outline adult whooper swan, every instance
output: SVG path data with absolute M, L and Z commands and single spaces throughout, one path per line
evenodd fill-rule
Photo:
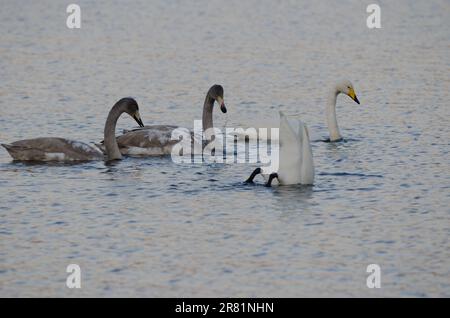
M 261 173 L 266 181 L 266 186 L 271 186 L 273 180 L 277 178 L 279 185 L 292 185 L 296 184 L 309 185 L 313 184 L 315 176 L 313 159 L 308 130 L 305 124 L 299 120 L 290 120 L 280 111 L 279 155 L 278 160 L 278 171 L 264 171 L 268 168 L 256 168 L 245 183 L 253 183 L 253 179 Z
M 6 149 L 14 160 L 25 161 L 80 161 L 101 160 L 105 159 L 105 154 L 98 149 L 85 143 L 62 138 L 48 137 L 43 138 L 27 139 L 14 142 L 10 144 L 1 144 Z M 138 104 L 133 98 L 121 98 L 112 108 L 109 113 L 105 124 L 104 133 L 106 160 L 117 160 L 122 158 L 115 136 L 115 130 L 117 121 L 121 114 L 126 113 L 133 117 L 138 124 L 142 127 L 144 126 L 140 117 Z
M 335 87 L 331 90 L 327 101 L 326 116 L 328 128 L 330 136 L 326 141 L 331 142 L 335 142 L 340 141 L 343 139 L 340 133 L 337 121 L 336 112 L 336 104 L 338 95 L 342 93 L 347 95 L 351 98 L 358 104 L 360 103 L 356 95 L 355 91 L 351 82 L 347 80 L 342 80 L 337 83 Z
M 123 135 L 117 137 L 117 141 L 121 153 L 134 156 L 153 156 L 170 155 L 172 151 L 172 147 L 180 141 L 176 140 L 172 140 L 172 131 L 181 127 L 174 125 L 151 125 L 129 131 L 125 131 Z M 224 90 L 222 86 L 218 85 L 213 85 L 208 91 L 204 102 L 202 120 L 202 125 L 203 131 L 213 127 L 213 110 L 215 101 L 219 104 L 222 113 L 226 113 L 227 111 L 224 101 Z M 193 134 L 191 133 L 192 140 L 195 142 Z
M 329 95 L 327 99 L 327 103 L 325 111 L 326 113 L 326 117 L 330 138 L 324 141 L 329 142 L 335 142 L 343 140 L 339 130 L 336 114 L 336 110 L 337 96 L 342 93 L 347 95 L 351 98 L 358 104 L 360 103 L 356 95 L 355 91 L 351 82 L 347 80 L 341 80 L 331 89 Z M 276 138 L 267 135 L 266 131 L 265 129 L 261 131 L 266 134 L 259 136 L 256 130 L 249 133 L 247 131 L 243 132 L 233 132 L 233 135 L 237 136 L 239 140 L 243 141 L 253 139 L 259 139 L 263 140 L 267 139 L 271 140 Z M 274 123 L 269 123 L 268 128 L 274 126 Z M 270 132 L 270 128 L 266 129 Z

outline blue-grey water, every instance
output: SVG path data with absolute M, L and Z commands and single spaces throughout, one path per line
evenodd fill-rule
M 306 122 L 314 139 L 312 145 L 317 176 L 313 187 L 280 187 L 246 186 L 242 184 L 257 164 L 211 165 L 176 165 L 168 158 L 126 159 L 116 163 L 95 162 L 76 165 L 15 163 L 2 147 L 0 151 L 0 296 L 147 296 L 151 297 L 270 296 L 431 297 L 450 296 L 450 125 L 450 2 L 446 0 L 424 1 L 380 1 L 382 29 L 367 29 L 366 3 L 354 0 L 342 1 L 77 1 L 81 8 L 82 28 L 67 29 L 65 1 L 23 1 L 3 0 L 0 13 L 0 142 L 43 136 L 60 136 L 87 142 L 101 141 L 105 116 L 114 102 L 127 95 L 137 98 L 144 124 L 163 123 L 193 127 L 193 119 L 200 119 L 205 92 L 214 82 L 224 85 L 228 114 L 214 113 L 217 126 L 235 126 L 277 118 L 279 109 Z M 341 131 L 347 142 L 330 144 L 317 141 L 327 137 L 324 109 L 329 88 L 340 78 L 351 79 L 362 105 L 340 95 L 337 110 Z M 66 288 L 66 266 L 73 263 L 81 266 L 81 289 Z M 381 269 L 381 289 L 369 289 L 366 284 L 368 264 L 378 264 Z M 125 116 L 119 120 L 118 130 L 135 126 L 133 120 Z

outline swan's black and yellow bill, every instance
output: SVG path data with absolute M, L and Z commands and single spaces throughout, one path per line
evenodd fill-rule
M 141 119 L 140 115 L 138 111 L 136 111 L 133 116 L 132 116 L 139 125 L 140 127 L 144 127 L 144 125 Z
M 217 102 L 219 103 L 221 111 L 223 112 L 221 113 L 227 113 L 227 111 L 224 101 L 222 97 L 217 97 Z
M 352 98 L 357 104 L 361 104 L 360 103 L 353 88 L 351 88 L 350 87 L 348 96 Z

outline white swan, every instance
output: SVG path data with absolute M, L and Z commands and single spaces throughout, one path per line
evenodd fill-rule
M 151 125 L 129 131 L 125 131 L 123 135 L 117 137 L 117 140 L 121 153 L 134 156 L 153 156 L 170 155 L 172 151 L 173 146 L 179 142 L 178 140 L 172 140 L 172 131 L 181 127 L 173 125 Z M 223 97 L 224 93 L 223 87 L 219 85 L 213 85 L 207 92 L 204 104 L 202 118 L 202 127 L 204 132 L 213 127 L 213 118 L 212 116 L 214 103 L 217 101 L 223 114 L 227 112 Z M 192 141 L 198 143 L 198 136 L 194 136 L 191 132 Z
M 358 104 L 360 103 L 356 95 L 355 91 L 351 82 L 347 80 L 342 80 L 336 84 L 335 88 L 331 91 L 328 97 L 326 112 L 326 116 L 330 137 L 328 141 L 333 142 L 342 140 L 342 137 L 340 133 L 337 121 L 336 114 L 336 108 L 337 96 L 341 93 L 348 95 L 351 98 Z
M 256 175 L 261 174 L 267 181 L 266 186 L 271 186 L 273 179 L 277 178 L 279 185 L 291 185 L 298 184 L 309 185 L 313 184 L 315 175 L 313 159 L 308 130 L 305 124 L 299 120 L 288 120 L 286 116 L 280 111 L 280 121 L 279 150 L 278 163 L 274 164 L 278 167 L 277 171 L 266 171 L 268 168 L 257 168 L 246 181 L 246 183 L 252 183 Z
M 347 80 L 341 80 L 331 89 L 329 95 L 327 99 L 326 112 L 326 119 L 330 136 L 327 142 L 333 142 L 342 140 L 337 121 L 336 112 L 336 108 L 337 96 L 342 93 L 347 95 L 353 99 L 356 103 L 361 104 L 356 96 L 355 91 L 351 82 Z M 262 130 L 263 135 L 258 135 L 257 130 L 249 130 L 234 132 L 230 134 L 238 137 L 236 138 L 241 141 L 250 140 L 255 140 L 259 138 L 261 140 L 275 140 L 277 139 L 269 135 L 270 129 L 275 123 L 269 123 L 267 127 L 267 134 L 265 130 Z M 263 125 L 258 127 L 264 127 Z
M 105 159 L 105 155 L 98 149 L 85 143 L 62 138 L 48 137 L 16 141 L 10 144 L 1 144 L 9 153 L 14 160 L 25 161 L 80 161 L 101 160 Z M 130 98 L 123 98 L 116 103 L 109 112 L 105 125 L 104 131 L 105 149 L 107 160 L 114 160 L 122 158 L 115 136 L 115 130 L 117 121 L 122 113 L 126 113 L 133 117 L 140 126 L 144 126 L 140 117 L 138 105 L 134 99 Z

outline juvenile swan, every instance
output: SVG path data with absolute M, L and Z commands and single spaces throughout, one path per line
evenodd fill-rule
M 10 144 L 1 144 L 6 149 L 14 160 L 27 161 L 79 161 L 102 160 L 106 157 L 99 149 L 84 143 L 66 139 L 49 137 L 51 138 L 39 138 L 16 141 Z M 142 127 L 144 126 L 140 117 L 138 105 L 134 99 L 130 98 L 123 98 L 116 103 L 110 111 L 105 124 L 104 133 L 106 156 L 108 160 L 114 160 L 122 158 L 115 136 L 115 130 L 117 121 L 121 114 L 125 112 L 135 119 L 138 124 Z
M 176 140 L 171 140 L 172 135 L 172 131 L 181 127 L 173 125 L 152 125 L 126 132 L 122 135 L 117 137 L 117 142 L 121 153 L 123 154 L 139 156 L 152 156 L 171 155 L 172 147 L 180 141 Z M 223 114 L 227 112 L 227 111 L 224 101 L 224 91 L 222 86 L 218 85 L 213 85 L 208 91 L 205 100 L 203 109 L 202 124 L 203 131 L 213 127 L 213 117 L 212 117 L 214 102 L 217 101 Z
M 284 114 L 280 111 L 280 124 L 279 147 L 278 170 L 265 172 L 262 168 L 257 168 L 245 182 L 252 183 L 256 175 L 261 174 L 267 181 L 266 186 L 271 186 L 272 182 L 275 178 L 278 180 L 279 185 L 292 185 L 296 184 L 311 185 L 314 181 L 314 165 L 307 126 L 301 120 L 288 120 Z

